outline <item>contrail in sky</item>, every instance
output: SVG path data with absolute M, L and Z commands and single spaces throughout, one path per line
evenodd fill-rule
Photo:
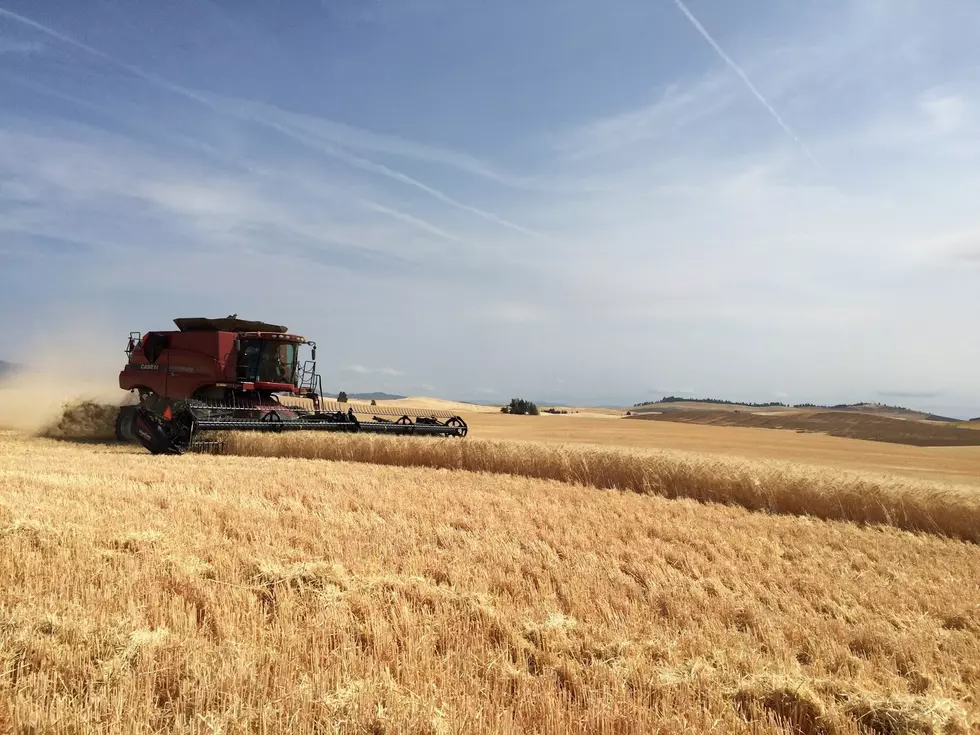
M 445 204 L 470 213 L 513 230 L 541 239 L 549 239 L 540 233 L 512 222 L 493 213 L 464 203 L 449 196 L 443 192 L 397 170 L 353 155 L 338 148 L 313 145 L 308 138 L 285 126 L 274 124 L 255 115 L 244 115 L 218 105 L 206 96 L 176 84 L 77 40 L 56 30 L 29 18 L 0 7 L 0 18 L 6 18 L 32 28 L 66 44 L 107 61 L 150 83 L 161 87 L 175 94 L 197 101 L 214 111 L 249 120 L 276 130 L 308 146 L 357 168 L 376 173 L 423 191 Z
M 751 92 L 767 110 L 785 132 L 794 139 L 808 159 L 816 166 L 820 167 L 819 163 L 800 137 L 794 132 L 762 94 L 755 86 L 744 71 L 724 50 L 691 12 L 682 0 L 674 0 L 675 4 L 700 34 L 705 39 L 728 66 L 740 77 Z

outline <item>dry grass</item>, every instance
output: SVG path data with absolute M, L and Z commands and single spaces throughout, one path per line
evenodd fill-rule
M 924 531 L 980 543 L 980 493 L 972 489 L 818 470 L 781 463 L 766 463 L 673 452 L 639 454 L 603 447 L 588 448 L 526 443 L 321 434 L 305 432 L 272 436 L 240 433 L 223 436 L 227 453 L 249 456 L 282 457 L 352 461 L 383 465 L 412 466 L 504 474 L 574 483 L 594 488 L 627 490 L 643 494 L 736 505 L 752 510 L 814 516 L 818 518 L 890 525 L 907 530 Z
M 742 509 L 502 475 L 287 459 L 191 456 L 161 459 L 114 445 L 80 445 L 7 435 L 0 445 L 0 732 L 259 732 L 564 733 L 568 732 L 965 733 L 980 725 L 980 547 L 894 529 L 748 512 Z

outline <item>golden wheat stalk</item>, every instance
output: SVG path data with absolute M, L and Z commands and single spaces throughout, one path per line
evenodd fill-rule
M 511 475 L 559 481 L 598 488 L 619 490 L 740 506 L 752 510 L 869 524 L 884 524 L 911 531 L 926 532 L 980 543 L 980 504 L 975 493 L 952 486 L 780 464 L 675 452 L 635 453 L 606 448 L 479 440 L 453 441 L 397 437 L 318 434 L 306 432 L 276 436 L 232 433 L 222 436 L 227 454 L 248 456 L 287 457 L 449 469 Z

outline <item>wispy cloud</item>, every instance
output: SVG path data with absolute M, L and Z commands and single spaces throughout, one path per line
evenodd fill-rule
M 218 111 L 262 124 L 278 131 L 311 148 L 362 170 L 375 173 L 415 188 L 432 196 L 443 203 L 529 236 L 544 239 L 545 235 L 481 208 L 463 202 L 407 174 L 350 153 L 336 146 L 319 141 L 309 135 L 250 110 L 248 105 L 237 107 L 220 103 L 219 98 L 184 87 L 93 47 L 25 16 L 0 8 L 0 17 L 5 17 L 35 29 L 51 37 L 110 62 L 146 81 L 173 93 L 198 102 Z
M 292 170 L 287 176 L 280 169 L 226 156 L 199 138 L 185 139 L 177 133 L 142 119 L 129 119 L 108 105 L 100 105 L 27 80 L 11 78 L 12 82 L 33 91 L 95 111 L 141 129 L 160 145 L 169 142 L 245 174 L 239 177 L 206 175 L 199 156 L 187 158 L 172 150 L 166 160 L 157 160 L 120 138 L 90 137 L 91 129 L 69 125 L 63 137 L 6 134 L 0 131 L 0 148 L 8 146 L 7 173 L 20 178 L 5 182 L 0 198 L 9 200 L 28 190 L 22 180 L 28 177 L 67 193 L 76 198 L 92 199 L 99 194 L 139 199 L 185 218 L 193 218 L 210 234 L 229 230 L 232 223 L 238 226 L 268 225 L 292 232 L 314 242 L 329 240 L 345 230 L 335 217 L 329 222 L 324 216 L 341 204 L 346 214 L 359 209 L 404 223 L 419 231 L 459 245 L 474 247 L 473 241 L 445 230 L 424 218 L 367 198 L 348 184 L 341 188 Z M 299 190 L 306 197 L 329 206 L 314 215 L 293 203 L 275 204 L 283 190 Z M 370 251 L 381 239 L 371 235 L 378 227 L 366 225 L 342 238 L 346 245 Z M 52 235 L 52 228 L 35 221 L 33 232 Z M 106 150 L 127 151 L 124 157 L 107 155 Z M 14 218 L 7 216 L 0 224 L 9 230 Z M 255 187 L 266 187 L 276 194 L 258 193 Z M 409 241 L 402 235 L 397 236 L 402 245 Z M 32 150 L 31 159 L 21 154 Z M 422 253 L 416 242 L 415 256 Z M 71 237 L 81 237 L 76 230 Z
M 596 120 L 579 127 L 552 136 L 553 145 L 572 160 L 592 159 L 641 143 L 666 138 L 670 135 L 716 115 L 732 102 L 733 97 L 726 79 L 719 75 L 711 74 L 686 87 L 672 84 L 666 88 L 659 99 L 647 105 Z
M 980 154 L 980 138 L 977 134 L 978 111 L 974 101 L 980 92 L 980 86 L 969 81 L 956 84 L 946 84 L 916 92 L 913 96 L 876 110 L 844 133 L 846 140 L 829 140 L 832 145 L 846 143 L 858 149 L 886 151 L 893 156 L 914 156 L 918 158 L 949 159 L 961 160 Z
M 894 398 L 929 399 L 937 398 L 942 395 L 942 391 L 932 390 L 890 390 L 886 391 L 881 391 L 877 394 L 881 397 Z
M 215 102 L 267 124 L 275 124 L 351 150 L 367 151 L 442 165 L 507 186 L 522 189 L 536 189 L 541 188 L 534 180 L 499 171 L 490 163 L 468 153 L 422 143 L 392 135 L 381 134 L 337 121 L 291 111 L 272 105 L 252 100 L 219 97 L 212 95 Z
M 520 233 L 541 239 L 547 238 L 543 234 L 509 220 L 497 214 L 463 202 L 438 189 L 402 172 L 351 153 L 325 140 L 319 139 L 313 135 L 256 112 L 250 105 L 240 106 L 229 106 L 216 100 L 208 103 L 217 109 L 269 127 L 310 148 L 361 170 L 378 174 L 424 192 L 443 203 Z M 199 93 L 195 93 L 195 98 L 205 98 Z
M 778 124 L 799 146 L 808 159 L 815 165 L 819 167 L 819 163 L 806 145 L 758 89 L 745 72 L 718 43 L 693 14 L 682 0 L 674 0 L 675 4 L 699 33 L 711 46 L 723 61 L 740 77 L 749 90 L 766 109 Z
M 206 163 L 168 148 L 159 154 L 122 138 L 81 128 L 68 129 L 64 138 L 0 128 L 0 204 L 7 204 L 0 218 L 0 231 L 30 234 L 89 244 L 103 254 L 133 252 L 156 239 L 151 233 L 138 234 L 151 222 L 157 236 L 169 233 L 178 249 L 203 249 L 234 254 L 269 251 L 303 253 L 313 260 L 375 267 L 381 260 L 402 267 L 412 259 L 440 253 L 429 244 L 415 241 L 403 229 L 365 218 L 361 211 L 385 213 L 386 217 L 427 234 L 432 230 L 423 221 L 364 199 L 360 192 L 323 181 L 306 184 L 299 174 L 289 179 L 293 186 L 284 187 L 280 176 L 237 175 L 230 171 L 218 171 Z M 112 217 L 86 217 L 88 211 L 114 212 Z M 311 194 L 295 186 L 299 180 Z
M 112 55 L 80 41 L 51 27 L 25 16 L 0 7 L 0 16 L 29 27 L 49 37 L 101 59 L 129 72 L 139 78 L 173 93 L 189 98 L 204 104 L 208 104 L 207 100 L 187 89 L 171 82 L 157 75 L 147 72 L 140 67 L 117 58 Z
M 33 54 L 42 52 L 44 48 L 43 44 L 33 41 L 26 41 L 11 39 L 0 38 L 0 54 Z
M 980 264 L 980 245 L 972 248 L 963 248 L 956 253 L 956 257 L 964 261 L 971 263 L 976 263 Z
M 422 219 L 381 204 L 376 202 L 366 201 L 363 205 L 372 211 L 378 212 L 418 228 L 426 232 L 437 236 L 448 241 L 464 245 L 467 245 L 467 240 L 446 231 Z
M 942 134 L 947 134 L 959 131 L 968 123 L 972 113 L 971 106 L 967 98 L 962 93 L 946 90 L 935 90 L 923 96 L 919 101 L 920 108 L 929 121 L 936 132 Z
M 40 32 L 50 37 L 74 47 L 105 59 L 115 61 L 112 57 L 92 47 L 80 42 L 65 34 L 63 34 L 52 28 L 25 16 L 19 14 L 0 7 L 0 17 L 6 18 Z
M 354 364 L 344 367 L 343 371 L 360 375 L 380 375 L 394 377 L 405 375 L 403 372 L 390 367 L 373 368 L 358 364 Z
M 980 262 L 980 228 L 974 227 L 968 227 L 960 230 L 934 232 L 925 237 L 914 231 L 910 232 L 903 240 L 897 243 L 896 250 L 915 254 L 920 258 L 925 258 L 932 262 L 938 261 L 943 262 Z

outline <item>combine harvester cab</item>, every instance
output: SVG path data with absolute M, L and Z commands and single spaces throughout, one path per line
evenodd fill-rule
M 465 437 L 469 429 L 461 417 L 444 411 L 406 411 L 355 404 L 324 402 L 321 379 L 316 370 L 316 344 L 277 325 L 244 320 L 232 316 L 222 319 L 191 318 L 174 320 L 178 330 L 131 334 L 126 350 L 128 362 L 119 375 L 120 388 L 139 394 L 139 405 L 121 407 L 116 423 L 116 436 L 123 441 L 137 441 L 153 454 L 181 454 L 194 451 L 221 452 L 221 433 L 235 431 L 281 432 L 296 431 L 334 431 L 453 437 Z M 302 347 L 312 348 L 310 359 L 300 364 L 299 352 Z M 371 416 L 369 420 L 358 420 L 357 415 Z

